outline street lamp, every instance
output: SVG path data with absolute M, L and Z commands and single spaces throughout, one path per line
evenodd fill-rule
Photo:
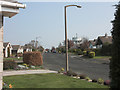
M 3 21 L 4 17 L 12 17 L 17 14 L 19 13 L 19 8 L 23 8 L 23 9 L 27 6 L 23 4 L 18 2 L 15 0 L 0 0 L 0 90 L 2 90 L 2 80 L 3 76 L 2 78 L 3 68 Z
M 65 44 L 66 56 L 66 71 L 70 71 L 69 70 L 68 57 L 68 46 L 67 33 L 67 17 L 66 13 L 67 7 L 76 6 L 77 8 L 81 8 L 81 6 L 75 5 L 68 5 L 64 7 L 65 11 Z

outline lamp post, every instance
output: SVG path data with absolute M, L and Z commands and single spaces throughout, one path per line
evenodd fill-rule
M 19 13 L 19 8 L 24 8 L 27 6 L 23 4 L 18 2 L 15 0 L 0 0 L 0 90 L 2 90 L 2 84 L 3 80 L 2 82 L 3 77 L 2 73 L 3 75 L 3 23 L 4 17 L 12 17 L 17 14 Z
M 81 8 L 81 6 L 75 5 L 68 5 L 64 7 L 65 11 L 65 44 L 66 56 L 66 71 L 69 71 L 69 67 L 68 56 L 68 46 L 67 33 L 67 14 L 66 16 L 67 7 L 76 6 L 74 7 Z

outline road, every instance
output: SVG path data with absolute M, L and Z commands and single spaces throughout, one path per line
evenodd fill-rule
M 105 60 L 93 59 L 85 59 L 75 55 L 69 55 L 69 66 L 71 70 L 79 74 L 84 74 L 92 79 L 96 79 L 101 78 L 105 80 L 108 80 L 109 78 L 109 60 Z M 43 56 L 44 68 L 57 71 L 61 69 L 63 67 L 64 69 L 66 64 L 65 59 L 65 54 L 51 53 L 44 53 Z

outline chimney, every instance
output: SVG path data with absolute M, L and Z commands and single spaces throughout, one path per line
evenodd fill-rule
M 107 33 L 105 33 L 105 37 L 107 37 Z

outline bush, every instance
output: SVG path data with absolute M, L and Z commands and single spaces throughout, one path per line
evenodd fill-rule
M 4 61 L 3 62 L 3 68 L 4 70 L 11 69 L 16 69 L 17 65 L 17 63 L 13 60 L 6 60 Z
M 87 80 L 92 80 L 88 77 L 84 78 Z
M 101 56 L 102 54 L 101 53 L 101 49 L 90 49 L 94 52 L 95 52 L 96 57 L 97 56 Z
M 83 51 L 83 55 L 86 56 L 87 55 L 87 51 Z
M 97 80 L 95 79 L 93 79 L 92 82 L 97 82 Z
M 23 62 L 29 65 L 39 66 L 43 64 L 43 61 L 42 56 L 40 52 L 34 51 L 36 52 L 25 52 L 23 55 Z
M 100 78 L 99 78 L 97 82 L 100 84 L 103 84 L 104 82 L 104 80 Z
M 92 58 L 95 57 L 95 52 L 89 52 L 88 56 L 90 57 L 88 58 Z
M 104 85 L 110 85 L 110 80 L 106 80 L 105 82 L 104 80 Z
M 82 74 L 78 75 L 80 76 L 80 79 L 85 79 L 86 77 L 86 75 Z
M 67 73 L 68 76 L 77 76 L 77 74 L 76 73 L 71 71 L 70 69 Z
M 76 53 L 79 55 L 82 55 L 83 53 L 81 49 L 78 49 Z
M 59 73 L 64 73 L 64 68 L 60 68 L 62 69 L 57 72 Z

